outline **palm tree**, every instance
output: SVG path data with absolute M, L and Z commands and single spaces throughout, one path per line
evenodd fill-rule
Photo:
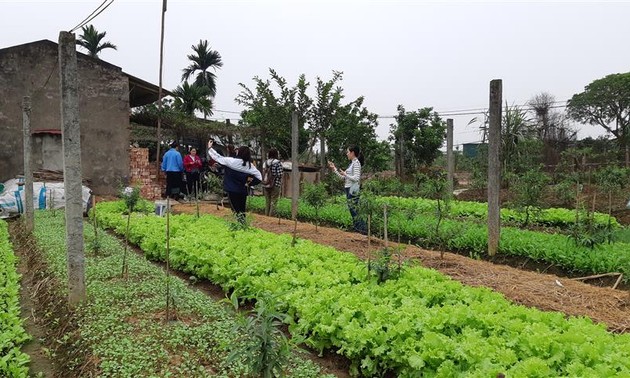
M 88 51 L 88 55 L 95 58 L 98 58 L 98 55 L 103 49 L 110 48 L 117 50 L 116 46 L 110 42 L 105 42 L 101 43 L 106 34 L 106 32 L 99 33 L 94 27 L 91 23 L 90 25 L 82 27 L 82 33 L 76 41 L 76 44 L 82 47 Z
M 212 68 L 215 70 L 223 66 L 221 55 L 216 51 L 210 48 L 207 40 L 200 40 L 198 44 L 191 46 L 195 54 L 188 55 L 188 58 L 191 62 L 191 64 L 183 70 L 182 81 L 187 81 L 192 74 L 197 73 L 195 80 L 195 84 L 199 86 L 204 86 L 208 88 L 210 96 L 215 97 L 216 95 L 216 75 L 208 70 Z
M 173 91 L 175 97 L 174 108 L 179 111 L 190 116 L 194 116 L 194 113 L 197 109 L 206 115 L 212 115 L 212 102 L 209 97 L 210 93 L 208 88 L 204 86 L 200 86 L 194 83 L 192 85 L 185 81 Z

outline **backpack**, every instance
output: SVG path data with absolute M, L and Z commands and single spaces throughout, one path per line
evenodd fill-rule
M 270 188 L 274 186 L 274 177 L 272 173 L 272 167 L 275 162 L 275 160 L 270 160 L 272 161 L 267 161 L 267 163 L 263 171 L 262 180 L 262 186 L 265 188 Z M 268 163 L 271 162 L 271 164 Z

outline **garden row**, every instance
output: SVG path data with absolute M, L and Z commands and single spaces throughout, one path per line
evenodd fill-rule
M 23 326 L 23 322 L 20 316 L 19 293 L 19 276 L 16 270 L 17 261 L 11 244 L 9 240 L 8 226 L 5 221 L 0 220 L 0 376 L 7 377 L 26 377 L 28 373 L 29 356 L 20 350 L 21 345 L 30 338 Z
M 575 240 L 563 234 L 552 234 L 502 226 L 499 248 L 499 254 L 524 257 L 537 261 L 555 265 L 570 273 L 589 274 L 616 272 L 624 273 L 624 280 L 630 279 L 630 244 L 622 243 L 602 244 L 594 248 L 575 244 Z M 487 225 L 472 221 L 445 219 L 441 220 L 439 226 L 437 216 L 428 213 L 417 214 L 392 210 L 389 215 L 388 230 L 390 237 L 398 237 L 428 248 L 442 248 L 452 251 L 467 253 L 474 257 L 487 254 Z M 350 228 L 352 223 L 346 204 L 328 204 L 321 208 L 317 216 L 315 208 L 300 201 L 298 212 L 298 218 L 309 221 L 320 221 L 339 227 Z M 281 217 L 291 218 L 290 201 L 283 199 L 278 202 L 277 212 Z M 264 197 L 251 197 L 248 201 L 249 208 L 254 211 L 262 212 L 264 208 Z M 377 230 L 381 225 L 377 224 L 372 227 Z
M 502 208 L 500 212 L 502 222 L 523 224 L 527 222 L 537 225 L 563 228 L 567 228 L 576 224 L 576 211 L 563 208 L 530 209 L 528 215 L 524 211 L 508 208 Z M 421 198 L 385 197 L 377 197 L 377 203 L 382 204 L 386 204 L 396 210 L 414 213 L 434 213 L 437 206 L 436 200 Z M 487 203 L 474 202 L 470 201 L 454 201 L 449 201 L 448 212 L 450 216 L 466 218 L 468 217 L 486 220 L 488 209 Z M 604 227 L 608 225 L 609 219 L 608 214 L 593 212 L 593 222 L 599 227 Z M 614 217 L 610 217 L 611 227 L 619 227 L 619 224 Z
M 224 220 L 209 216 L 176 215 L 171 217 L 170 262 L 176 268 L 210 280 L 241 297 L 251 299 L 275 297 L 277 309 L 288 314 L 289 330 L 296 336 L 303 337 L 307 344 L 320 350 L 334 348 L 351 360 L 353 373 L 377 377 L 388 371 L 400 377 L 434 376 L 447 377 L 455 376 L 488 377 L 503 373 L 509 376 L 609 376 L 630 374 L 630 335 L 614 335 L 606 331 L 605 325 L 594 325 L 589 318 L 566 318 L 564 314 L 541 311 L 514 305 L 502 296 L 488 289 L 467 287 L 435 271 L 419 267 L 406 267 L 397 279 L 378 284 L 374 278 L 368 276 L 366 266 L 353 255 L 301 239 L 293 246 L 291 235 L 277 235 L 256 229 L 235 230 Z M 165 219 L 151 215 L 133 214 L 129 236 L 151 259 L 166 259 Z M 122 203 L 102 203 L 97 206 L 98 217 L 102 224 L 124 234 L 126 226 Z
M 90 373 L 102 377 L 209 377 L 250 376 L 253 367 L 248 361 L 249 356 L 245 351 L 253 339 L 224 304 L 215 302 L 199 291 L 191 288 L 181 279 L 170 277 L 170 291 L 172 320 L 165 326 L 166 282 L 164 271 L 130 251 L 127 256 L 128 276 L 122 278 L 123 245 L 114 237 L 101 231 L 96 239 L 90 225 L 85 223 L 87 302 L 78 310 L 80 339 L 63 338 L 58 342 L 65 342 L 64 348 L 75 354 L 71 360 L 75 365 L 64 366 L 66 376 L 87 376 L 88 372 L 79 372 L 85 363 L 95 363 Z M 66 249 L 63 213 L 37 212 L 35 234 L 38 248 L 42 252 L 54 277 L 63 283 L 67 277 Z M 284 366 L 285 377 L 322 377 L 319 368 L 293 354 Z M 229 358 L 236 351 L 235 358 Z
M 524 224 L 527 218 L 529 224 L 567 229 L 575 225 L 576 221 L 576 211 L 562 208 L 534 209 L 529 209 L 529 215 L 523 211 L 507 208 L 501 208 L 501 221 L 508 224 Z M 437 201 L 431 199 L 388 196 L 374 196 L 375 205 L 382 206 L 386 203 L 391 211 L 400 212 L 408 214 L 436 214 Z M 468 218 L 480 220 L 487 220 L 487 213 L 488 207 L 486 203 L 453 200 L 448 202 L 448 216 L 458 218 Z M 594 212 L 592 216 L 592 221 L 597 228 L 605 228 L 609 221 L 612 228 L 618 228 L 620 225 L 614 217 L 602 213 Z M 333 202 L 327 204 L 336 211 L 347 209 L 344 198 L 336 197 Z M 262 196 L 249 199 L 257 210 L 264 205 L 264 201 L 261 205 Z M 284 209 L 291 204 L 290 199 L 280 198 L 279 203 L 280 207 Z M 343 223 L 351 224 L 350 218 L 347 214 Z M 309 209 L 308 212 L 314 213 L 314 209 Z

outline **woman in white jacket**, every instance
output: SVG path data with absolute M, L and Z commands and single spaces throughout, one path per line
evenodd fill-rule
M 255 185 L 261 182 L 262 178 L 260 171 L 251 163 L 251 153 L 248 147 L 244 146 L 238 148 L 237 157 L 225 157 L 220 155 L 212 148 L 213 144 L 212 138 L 208 143 L 208 156 L 213 160 L 225 167 L 224 184 L 224 189 L 227 193 L 230 201 L 231 206 L 239 222 L 245 223 L 246 201 L 250 185 Z

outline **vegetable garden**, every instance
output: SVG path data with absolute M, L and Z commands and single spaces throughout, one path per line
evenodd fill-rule
M 595 325 L 587 318 L 565 318 L 564 314 L 543 312 L 514 305 L 501 296 L 486 289 L 466 287 L 435 272 L 419 267 L 407 267 L 398 279 L 380 285 L 368 276 L 365 266 L 352 256 L 302 240 L 292 248 L 290 236 L 274 235 L 258 230 L 231 231 L 225 221 L 208 216 L 179 215 L 172 218 L 171 264 L 175 267 L 218 283 L 242 298 L 251 299 L 272 295 L 278 298 L 278 310 L 287 313 L 290 331 L 304 338 L 307 344 L 319 349 L 334 347 L 351 360 L 353 370 L 369 376 L 391 371 L 400 376 L 415 376 L 419 370 L 427 375 L 447 376 L 462 373 L 472 376 L 492 376 L 502 372 L 519 376 L 610 376 L 627 371 L 628 335 L 610 335 L 602 325 Z M 134 215 L 129 237 L 151 258 L 165 259 L 164 219 L 152 216 Z M 98 207 L 99 218 L 105 226 L 124 233 L 125 223 L 117 204 L 103 204 Z M 186 231 L 189 224 L 202 231 L 192 235 Z M 605 361 L 598 361 L 598 356 L 607 356 Z

